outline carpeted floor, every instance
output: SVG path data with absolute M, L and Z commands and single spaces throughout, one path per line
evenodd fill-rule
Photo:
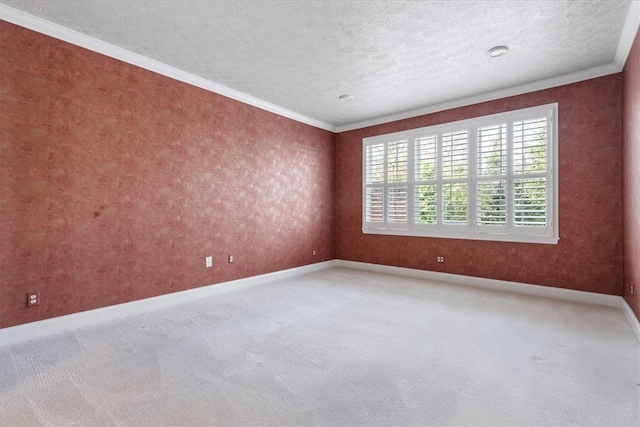
M 333 268 L 159 311 L 1 349 L 0 425 L 130 425 L 597 425 L 601 426 L 640 425 L 640 346 L 619 309 L 455 286 L 339 268 Z

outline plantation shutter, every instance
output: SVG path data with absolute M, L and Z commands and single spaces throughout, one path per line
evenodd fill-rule
M 459 131 L 442 133 L 441 178 L 441 209 L 442 225 L 464 225 L 468 223 L 468 130 L 461 130 Z
M 384 195 L 385 169 L 385 149 L 384 144 L 374 144 L 366 147 L 365 156 L 366 183 L 365 210 L 365 222 L 372 223 L 384 223 L 384 206 L 385 202 Z
M 387 144 L 387 164 L 388 168 L 387 179 L 388 184 L 387 189 L 388 210 L 387 213 L 387 223 L 393 223 L 406 224 L 408 220 L 407 212 L 408 180 L 408 140 L 392 142 Z
M 377 224 L 378 227 L 386 228 L 395 224 L 408 224 L 408 140 L 368 145 L 365 149 L 365 195 L 364 199 L 365 213 L 365 223 Z
M 556 104 L 535 107 L 390 134 L 363 138 L 363 186 L 362 198 L 363 232 L 367 233 L 556 244 L 558 240 L 557 211 L 557 142 Z
M 547 118 L 544 117 L 513 122 L 513 129 L 513 223 L 515 227 L 544 227 L 548 226 L 547 173 Z
M 437 183 L 438 173 L 438 148 L 437 150 L 438 139 L 437 135 L 433 135 L 416 138 L 415 143 L 414 211 L 414 220 L 417 225 L 436 225 L 438 221 L 438 187 Z
M 477 132 L 477 172 L 476 195 L 476 225 L 481 226 L 492 226 L 490 232 L 498 232 L 498 227 L 502 227 L 501 231 L 506 231 L 507 215 L 507 123 L 499 123 L 491 125 L 478 127 Z

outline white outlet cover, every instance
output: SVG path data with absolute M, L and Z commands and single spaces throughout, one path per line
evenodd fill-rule
M 213 260 L 212 256 L 207 256 L 205 260 L 205 264 L 207 268 L 212 267 L 213 261 Z

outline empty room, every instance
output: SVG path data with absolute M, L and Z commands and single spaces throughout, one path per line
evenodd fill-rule
M 0 426 L 339 426 L 640 426 L 640 0 L 442 1 L 46 1 L 0 0 Z

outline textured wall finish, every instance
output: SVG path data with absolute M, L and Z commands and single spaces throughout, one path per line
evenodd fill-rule
M 336 148 L 337 205 L 336 210 L 336 252 L 339 259 L 367 262 L 574 289 L 618 295 L 622 294 L 621 108 L 622 78 L 619 74 L 575 84 L 451 110 L 358 130 L 338 134 Z M 558 245 L 530 244 L 395 236 L 365 235 L 361 232 L 362 138 L 382 134 L 545 104 L 559 102 L 559 194 L 560 240 Z M 445 256 L 445 264 L 437 264 L 436 256 Z
M 634 311 L 636 315 L 640 320 L 640 33 L 639 31 L 623 72 L 623 174 L 624 230 L 623 236 L 624 246 L 624 279 L 625 283 L 624 296 Z M 629 287 L 634 284 L 634 294 L 632 295 Z
M 0 173 L 0 328 L 8 326 L 326 260 L 334 259 L 334 135 L 117 61 L 1 21 L 0 70 L 0 155 L 3 164 Z M 41 291 L 40 307 L 26 309 L 26 292 Z M 214 268 L 204 268 L 204 257 L 214 255 Z M 235 255 L 235 264 L 226 264 L 227 253 Z

